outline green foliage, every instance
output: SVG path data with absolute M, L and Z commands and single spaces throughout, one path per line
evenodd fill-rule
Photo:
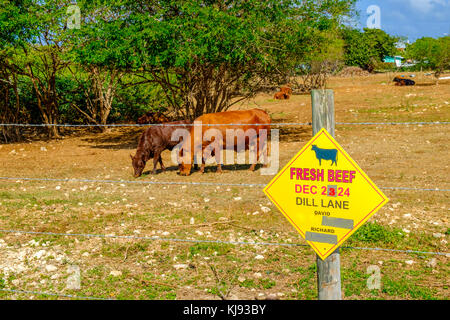
M 446 36 L 437 39 L 426 37 L 419 39 L 414 43 L 407 46 L 407 57 L 417 61 L 419 66 L 423 68 L 436 71 L 436 75 L 438 78 L 440 74 L 447 69 L 450 68 L 450 36 Z
M 317 264 L 313 263 L 307 268 L 300 268 L 299 273 L 300 271 L 301 277 L 299 281 L 293 285 L 298 291 L 298 299 L 307 300 L 317 299 L 317 279 L 316 281 L 317 273 Z
M 25 46 L 30 39 L 37 34 L 35 28 L 33 27 L 35 22 L 32 18 L 27 15 L 31 12 L 30 8 L 33 1 L 31 0 L 17 0 L 13 1 L 9 0 L 0 0 L 0 52 L 7 47 L 20 46 Z
M 356 296 L 360 296 L 363 291 L 364 293 L 367 289 L 366 281 L 367 282 L 368 275 L 356 269 L 356 263 L 350 268 L 343 268 L 342 273 L 342 277 L 343 289 L 346 297 Z
M 146 83 L 144 84 L 120 87 L 108 121 L 114 122 L 125 121 L 131 121 L 136 122 L 137 118 L 148 111 L 155 111 L 166 112 L 169 108 L 168 102 L 160 86 L 153 83 Z M 137 82 L 137 79 L 126 79 L 122 82 L 129 83 Z
M 309 72 L 315 68 L 323 70 L 341 59 L 343 42 L 335 35 L 343 16 L 353 14 L 355 0 L 348 1 L 290 0 L 205 1 L 183 0 L 145 1 L 119 0 L 78 0 L 77 5 L 81 8 L 82 18 L 80 30 L 66 28 L 68 6 L 73 2 L 69 0 L 36 1 L 32 0 L 0 0 L 0 78 L 8 80 L 0 88 L 1 110 L 8 115 L 3 121 L 15 122 L 74 123 L 105 123 L 112 121 L 134 121 L 144 112 L 150 110 L 171 111 L 175 117 L 193 118 L 206 112 L 223 111 L 243 99 L 251 97 L 268 84 L 285 83 L 287 74 Z M 57 127 L 51 127 L 51 136 L 58 136 Z M 5 87 L 11 77 L 17 80 Z M 306 70 L 298 67 L 307 65 L 310 69 Z
M 240 287 L 247 288 L 269 289 L 273 288 L 276 284 L 277 283 L 273 280 L 269 279 L 261 279 L 257 280 L 251 279 L 247 279 L 245 280 L 239 284 Z
M 425 287 L 420 287 L 411 282 L 410 280 L 404 277 L 400 280 L 395 280 L 385 276 L 383 279 L 383 285 L 382 292 L 394 297 L 398 297 L 410 299 L 436 300 L 435 293 L 436 295 L 436 290 Z
M 70 53 L 74 60 L 80 64 L 121 69 L 136 73 L 151 82 L 157 83 L 164 92 L 168 106 L 179 116 L 193 118 L 203 113 L 225 110 L 238 101 L 237 96 L 246 98 L 253 95 L 265 81 L 287 72 L 295 65 L 317 55 L 318 45 L 325 49 L 326 31 L 336 27 L 341 16 L 350 12 L 354 1 L 281 1 L 276 0 L 258 1 L 205 1 L 145 1 L 141 2 L 118 0 L 106 3 L 102 1 L 80 1 L 82 9 L 97 17 L 86 22 L 80 30 L 73 30 L 68 38 L 72 44 Z
M 370 222 L 365 224 L 354 233 L 350 239 L 363 242 L 378 243 L 383 243 L 390 244 L 395 243 L 399 241 L 405 237 L 402 231 L 397 229 L 390 230 L 387 228 L 377 223 L 372 223 Z
M 200 243 L 194 245 L 190 247 L 190 255 L 193 256 L 196 254 L 200 254 L 211 255 L 215 252 L 217 252 L 217 255 L 225 255 L 229 252 L 230 252 L 233 246 L 229 245 L 211 244 L 204 243 Z

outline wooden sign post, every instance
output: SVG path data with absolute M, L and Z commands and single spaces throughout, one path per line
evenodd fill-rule
M 312 94 L 313 137 L 297 153 L 278 173 L 268 184 L 263 191 L 292 225 L 314 250 L 317 255 L 318 281 L 318 300 L 341 300 L 340 260 L 339 247 L 384 205 L 388 202 L 387 197 L 376 186 L 351 157 L 334 138 L 334 115 L 333 92 L 329 90 L 314 90 Z
M 318 297 L 319 300 L 342 300 L 341 291 L 340 260 L 339 248 L 327 258 L 323 260 L 318 256 L 316 257 L 317 265 L 317 275 Z M 334 98 L 334 94 L 332 90 L 313 90 L 311 94 L 312 100 L 312 121 L 313 137 L 323 128 L 327 130 L 331 136 L 335 137 L 335 119 Z

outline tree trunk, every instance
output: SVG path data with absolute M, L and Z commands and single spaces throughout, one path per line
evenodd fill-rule
M 28 71 L 28 75 L 32 82 L 34 90 L 36 94 L 38 104 L 38 108 L 41 114 L 44 124 L 51 125 L 47 127 L 49 139 L 60 138 L 59 131 L 57 126 L 59 113 L 56 92 L 56 79 L 55 81 L 56 75 L 52 73 L 47 87 L 42 84 L 39 78 L 35 76 L 32 69 L 30 63 L 27 66 Z

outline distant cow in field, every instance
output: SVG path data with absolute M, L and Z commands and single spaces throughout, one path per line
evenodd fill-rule
M 218 147 L 218 150 L 224 150 L 228 148 L 238 152 L 242 151 L 249 150 L 252 145 L 256 147 L 257 151 L 256 162 L 260 157 L 264 147 L 267 147 L 267 141 L 262 138 L 262 130 L 266 130 L 267 134 L 267 139 L 270 133 L 271 118 L 265 111 L 258 109 L 222 112 L 210 114 L 206 114 L 197 118 L 194 122 L 201 122 L 204 126 L 196 129 L 201 131 L 201 142 L 195 139 L 194 127 L 191 127 L 190 135 L 191 139 L 184 142 L 182 153 L 186 150 L 187 154 L 191 149 L 190 154 L 181 155 L 180 172 L 181 175 L 189 175 L 195 155 L 193 150 L 202 150 L 202 163 L 201 172 L 204 173 L 205 161 L 203 151 L 209 149 L 213 145 Z M 214 129 L 221 134 L 222 139 L 216 139 L 216 135 L 210 142 L 203 139 L 203 134 L 210 129 Z M 215 149 L 211 151 L 211 156 L 215 155 L 218 167 L 217 172 L 222 172 L 222 166 L 220 162 L 220 154 L 215 153 Z M 234 133 L 233 143 L 227 143 L 226 139 L 228 130 Z M 264 154 L 265 164 L 263 165 L 267 166 L 267 153 Z M 256 163 L 252 163 L 250 170 L 255 170 Z M 239 138 L 244 142 L 242 146 L 238 145 Z M 238 147 L 244 147 L 245 150 L 238 150 Z
M 275 93 L 274 98 L 274 99 L 279 100 L 288 100 L 292 94 L 292 90 L 290 87 L 286 86 L 282 87 L 281 87 L 279 92 Z
M 290 98 L 289 94 L 288 94 L 284 92 L 277 92 L 276 94 L 275 92 L 274 99 L 279 100 L 288 100 Z
M 284 86 L 286 87 L 281 87 L 280 89 L 280 93 L 281 92 L 285 93 L 290 96 L 291 94 L 292 96 L 292 89 L 290 87 Z
M 399 77 L 395 77 L 393 81 L 396 82 L 395 86 L 413 86 L 415 85 L 415 81 L 408 79 L 404 79 Z
M 332 161 L 331 165 L 335 164 L 337 167 L 337 158 L 338 150 L 334 149 L 323 149 L 319 148 L 315 145 L 312 146 L 312 151 L 314 151 L 316 153 L 316 157 L 319 161 L 320 166 L 321 165 L 321 161 L 324 160 L 330 160 Z
M 175 130 L 183 128 L 189 130 L 189 126 L 185 126 L 192 121 L 185 120 L 166 123 L 163 124 L 176 125 L 180 126 L 153 126 L 146 129 L 142 134 L 140 138 L 135 156 L 131 155 L 132 163 L 134 170 L 134 176 L 137 177 L 141 176 L 147 161 L 153 157 L 153 169 L 152 173 L 155 175 L 157 163 L 159 162 L 162 170 L 166 169 L 162 161 L 161 154 L 164 150 L 171 150 L 183 139 L 181 138 L 177 141 L 171 141 L 172 134 Z
M 149 111 L 144 115 L 138 118 L 137 124 L 144 124 L 161 123 L 168 122 L 171 120 L 166 116 L 161 113 L 162 112 L 157 112 Z

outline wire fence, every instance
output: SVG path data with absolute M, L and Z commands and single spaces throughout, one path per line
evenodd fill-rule
M 202 124 L 204 123 L 196 124 L 195 123 L 187 124 L 154 123 L 144 124 L 31 124 L 9 123 L 2 123 L 0 126 L 7 127 L 78 127 L 82 128 L 95 127 L 109 127 L 113 128 L 118 127 L 147 127 L 151 126 L 174 127 L 206 126 L 243 126 L 243 123 L 214 124 Z M 373 125 L 377 126 L 390 125 L 402 125 L 406 126 L 413 125 L 448 125 L 450 122 L 444 121 L 437 121 L 433 122 L 336 122 L 336 125 Z M 312 126 L 312 122 L 292 123 L 275 123 L 270 123 L 270 126 Z M 267 126 L 267 123 L 260 123 L 262 124 L 255 123 L 250 126 Z
M 196 182 L 174 181 L 164 181 L 124 180 L 102 180 L 94 179 L 58 178 L 40 178 L 18 177 L 0 177 L 0 180 L 13 180 L 17 183 L 24 181 L 34 181 L 57 182 L 102 183 L 109 184 L 130 184 L 153 185 L 174 185 L 197 186 L 213 186 L 236 187 L 260 187 L 264 188 L 268 184 L 259 184 L 237 183 L 227 183 L 205 182 Z M 421 188 L 399 187 L 380 187 L 380 189 L 392 190 L 415 191 L 445 192 L 450 192 L 450 189 L 430 188 Z
M 81 296 L 65 294 L 57 293 L 46 292 L 36 291 L 21 290 L 13 289 L 0 288 L 0 292 L 5 292 L 17 294 L 36 295 L 48 296 L 59 297 L 74 299 L 81 300 L 113 300 L 115 299 L 107 298 L 95 297 Z
M 128 236 L 112 235 L 98 234 L 76 233 L 64 233 L 42 232 L 15 230 L 8 230 L 0 229 L 0 233 L 6 233 L 16 235 L 38 235 L 53 236 L 78 237 L 112 239 L 116 239 L 157 241 L 191 243 L 204 243 L 211 244 L 234 245 L 265 246 L 296 247 L 308 247 L 308 244 L 292 243 L 280 243 L 258 242 L 229 241 L 211 240 L 186 239 L 170 238 L 163 238 L 156 236 Z M 38 295 L 73 299 L 82 300 L 115 300 L 111 298 L 96 297 L 72 295 L 59 293 L 36 291 L 21 290 L 4 288 L 0 288 L 0 292 L 4 292 L 16 294 Z M 400 253 L 407 254 L 432 255 L 450 257 L 450 253 L 442 252 L 432 252 L 413 250 L 406 250 L 383 248 L 363 247 L 343 246 L 341 249 L 357 250 Z
M 19 235 L 23 234 L 32 235 L 55 236 L 78 237 L 93 238 L 114 239 L 135 240 L 158 241 L 192 243 L 220 244 L 227 245 L 239 245 L 262 246 L 297 247 L 310 247 L 306 244 L 294 243 L 282 243 L 260 242 L 231 241 L 213 240 L 186 239 L 174 238 L 167 238 L 156 236 L 142 236 L 120 235 L 97 234 L 81 233 L 64 233 L 44 232 L 0 229 L 0 233 L 5 233 Z M 412 250 L 406 250 L 383 248 L 357 247 L 345 246 L 339 248 L 348 249 L 374 251 L 379 251 L 394 252 L 412 254 L 419 254 L 436 255 L 450 257 L 450 253 L 444 252 L 432 252 Z

